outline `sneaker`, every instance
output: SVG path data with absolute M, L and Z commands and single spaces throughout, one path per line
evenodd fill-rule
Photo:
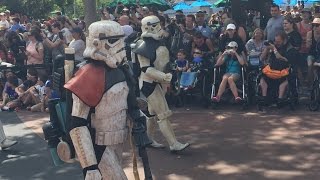
M 216 96 L 212 98 L 212 101 L 215 102 L 220 102 L 220 97 Z
M 9 111 L 11 109 L 9 107 L 5 106 L 0 109 L 3 111 Z
M 8 148 L 18 143 L 17 142 L 17 141 L 6 139 L 0 144 L 1 149 L 3 150 Z
M 242 101 L 242 98 L 238 96 L 238 97 L 235 98 L 235 102 L 239 103 L 240 102 Z

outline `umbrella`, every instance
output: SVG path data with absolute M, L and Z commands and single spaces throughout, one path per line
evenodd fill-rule
M 212 6 L 213 7 L 224 7 L 228 4 L 227 0 L 219 0 L 215 2 Z
M 178 10 L 192 9 L 190 8 L 192 7 L 188 5 L 184 2 L 180 2 L 176 4 L 173 8 L 175 11 Z
M 208 6 L 212 6 L 212 4 L 204 0 L 198 0 L 194 2 L 190 5 L 193 7 L 200 7 L 203 6 L 201 7 Z
M 141 6 L 152 6 L 158 9 L 159 10 L 166 10 L 171 8 L 169 4 L 164 0 L 140 0 L 139 2 Z M 125 6 L 129 7 L 132 6 L 136 6 L 137 4 L 137 0 L 118 0 L 116 1 L 111 1 L 113 2 L 109 4 L 109 6 L 113 7 L 117 5 L 118 2 L 122 2 Z

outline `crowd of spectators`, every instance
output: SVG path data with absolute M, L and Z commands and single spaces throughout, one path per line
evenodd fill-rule
M 233 88 L 233 82 L 239 79 L 237 67 L 243 65 L 251 58 L 256 58 L 260 61 L 273 63 L 273 68 L 279 69 L 291 66 L 297 69 L 300 83 L 311 84 L 314 65 L 318 65 L 319 54 L 318 43 L 320 39 L 320 20 L 311 9 L 296 7 L 283 11 L 276 5 L 272 5 L 270 11 L 271 17 L 264 29 L 260 29 L 260 12 L 248 10 L 246 22 L 241 24 L 234 21 L 228 12 L 222 11 L 212 14 L 202 11 L 192 14 L 184 15 L 183 11 L 177 10 L 174 19 L 152 7 L 143 7 L 139 5 L 128 7 L 119 2 L 115 9 L 107 7 L 103 8 L 99 11 L 101 20 L 111 20 L 119 22 L 124 31 L 126 39 L 126 48 L 128 57 L 130 61 L 130 43 L 139 36 L 142 18 L 147 16 L 154 15 L 159 17 L 162 29 L 164 30 L 163 41 L 170 51 L 171 61 L 177 63 L 177 71 L 192 71 L 191 65 L 197 64 L 204 59 L 217 66 L 225 63 L 230 65 L 230 71 L 223 77 L 224 81 L 220 87 L 218 96 L 213 99 L 218 102 L 227 84 Z M 0 106 L 2 110 L 25 108 L 32 111 L 46 111 L 46 103 L 53 93 L 51 88 L 50 73 L 56 57 L 64 54 L 64 47 L 72 47 L 76 50 L 75 59 L 77 63 L 84 61 L 83 54 L 85 47 L 85 35 L 86 25 L 83 18 L 76 19 L 70 19 L 59 12 L 54 16 L 45 21 L 31 20 L 17 13 L 6 12 L 0 13 L 0 61 L 9 63 L 22 67 L 29 64 L 29 70 L 23 78 L 23 72 L 14 72 L 10 70 L 3 71 L 3 81 L 0 86 L 2 93 L 2 102 Z M 264 90 L 269 80 L 265 77 L 261 83 Z M 236 100 L 240 99 L 235 89 L 232 90 Z M 44 68 L 33 68 L 33 65 L 43 65 Z M 289 54 L 287 48 L 292 47 Z M 229 64 L 236 60 L 237 64 Z M 227 57 L 230 52 L 232 56 Z M 281 63 L 277 61 L 282 59 Z

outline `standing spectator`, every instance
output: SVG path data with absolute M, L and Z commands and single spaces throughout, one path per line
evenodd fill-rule
M 288 42 L 292 44 L 297 50 L 301 50 L 300 49 L 302 43 L 302 39 L 297 27 L 295 23 L 293 18 L 291 17 L 286 17 L 283 22 L 283 27 L 285 32 L 288 36 Z
M 272 16 L 268 21 L 267 25 L 265 29 L 265 35 L 267 40 L 274 40 L 276 34 L 281 31 L 283 30 L 283 22 L 284 18 L 281 14 L 279 6 L 275 4 L 274 3 L 271 7 L 271 16 Z
M 312 30 L 312 23 L 311 25 L 312 18 L 312 14 L 310 9 L 306 8 L 304 8 L 301 12 L 302 21 L 301 21 L 298 23 L 297 24 L 298 31 L 300 34 L 302 38 L 302 42 L 300 50 L 301 59 L 302 63 L 302 67 L 307 67 L 307 59 L 309 51 L 309 50 L 307 47 L 307 33 Z
M 251 65 L 257 65 L 257 66 L 261 63 L 260 58 L 260 56 L 262 52 L 265 47 L 263 39 L 264 37 L 263 30 L 259 28 L 256 28 L 253 33 L 252 36 L 252 38 L 245 44 L 248 55 L 248 61 L 249 61 Z
M 45 45 L 46 45 L 51 49 L 52 53 L 52 58 L 54 62 L 55 57 L 57 57 L 59 55 L 64 55 L 64 45 L 62 32 L 60 32 L 61 27 L 59 23 L 54 23 L 52 26 L 52 30 L 53 36 L 52 40 L 49 40 L 47 36 L 42 32 L 41 31 L 42 38 L 43 36 L 44 41 L 43 41 Z
M 198 32 L 199 30 L 205 37 L 210 39 L 211 38 L 213 37 L 213 33 L 211 28 L 210 27 L 206 25 L 205 20 L 205 13 L 202 11 L 198 11 L 196 14 L 196 20 L 195 18 L 196 24 L 195 28 Z
M 72 25 L 69 19 L 68 19 L 64 16 L 59 16 L 61 17 L 57 18 L 57 22 L 60 24 L 60 28 L 63 36 L 63 39 L 66 45 L 70 45 L 69 44 L 72 40 L 73 39 L 72 34 L 70 31 L 70 30 L 72 27 Z
M 197 31 L 193 37 L 192 49 L 192 53 L 196 50 L 194 49 L 198 49 L 204 53 L 204 58 L 211 58 L 214 53 L 214 48 L 212 43 L 211 40 L 204 36 L 201 32 Z
M 309 54 L 310 54 L 307 59 L 308 70 L 308 74 L 307 79 L 310 86 L 313 80 L 313 64 L 314 62 L 319 60 L 320 56 L 319 46 L 320 46 L 319 41 L 320 43 L 320 18 L 315 18 L 312 23 L 313 27 L 313 30 L 308 32 L 307 35 L 306 47 L 310 49 Z
M 0 13 L 0 26 L 3 26 L 7 29 L 11 28 L 10 27 L 10 25 L 8 21 L 7 22 L 7 18 L 5 14 L 6 13 Z
M 16 32 L 12 31 L 10 32 L 9 32 L 7 36 L 8 38 L 8 49 L 10 49 L 13 54 L 15 60 L 15 64 L 21 66 L 25 64 L 26 56 L 25 51 L 26 45 L 25 41 L 20 38 L 20 37 Z
M 43 64 L 44 60 L 44 49 L 43 44 L 41 41 L 41 35 L 35 30 L 30 30 L 32 31 L 28 32 L 28 38 L 29 40 L 27 44 L 26 51 L 27 59 L 27 63 L 28 65 L 33 64 Z
M 73 28 L 71 32 L 74 39 L 70 42 L 69 47 L 74 48 L 75 50 L 75 59 L 76 63 L 80 63 L 80 62 L 84 61 L 83 53 L 85 49 L 85 36 L 81 28 L 77 27 L 75 28 Z
M 235 41 L 237 44 L 237 53 L 241 56 L 246 60 L 245 55 L 245 46 L 242 40 L 239 36 L 237 32 L 236 31 L 236 26 L 233 24 L 228 24 L 226 29 L 226 33 L 221 36 L 219 42 L 219 57 L 224 53 L 227 46 L 231 41 Z
M 193 36 L 195 35 L 196 31 L 195 27 L 194 26 L 195 20 L 195 16 L 191 14 L 190 14 L 186 16 L 185 23 L 185 28 L 182 29 L 183 34 L 182 41 L 183 45 L 183 49 L 187 52 L 187 59 L 191 59 L 192 55 L 192 48 Z
M 20 19 L 16 17 L 12 19 L 13 24 L 10 29 L 10 31 L 15 31 L 15 33 L 18 29 L 22 28 L 23 31 L 25 31 L 24 25 L 23 27 L 20 23 Z
M 5 46 L 9 45 L 8 44 L 6 36 L 6 27 L 4 25 L 0 25 L 0 41 L 4 43 Z
M 255 14 L 252 21 L 253 21 L 253 24 L 254 28 L 260 28 L 260 12 L 259 11 L 255 11 Z
M 8 56 L 7 49 L 5 45 L 4 45 L 2 41 L 0 41 L 0 57 L 1 61 L 6 62 L 7 62 Z

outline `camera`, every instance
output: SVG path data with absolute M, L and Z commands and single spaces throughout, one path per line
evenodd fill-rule
M 175 17 L 177 25 L 178 24 L 183 24 L 185 21 L 185 16 L 183 15 L 177 14 Z
M 273 44 L 273 41 L 269 40 L 270 41 L 265 41 L 264 44 L 266 46 L 270 46 L 270 44 Z
M 62 31 L 61 30 L 58 34 L 59 37 L 62 41 L 64 38 L 64 32 Z

